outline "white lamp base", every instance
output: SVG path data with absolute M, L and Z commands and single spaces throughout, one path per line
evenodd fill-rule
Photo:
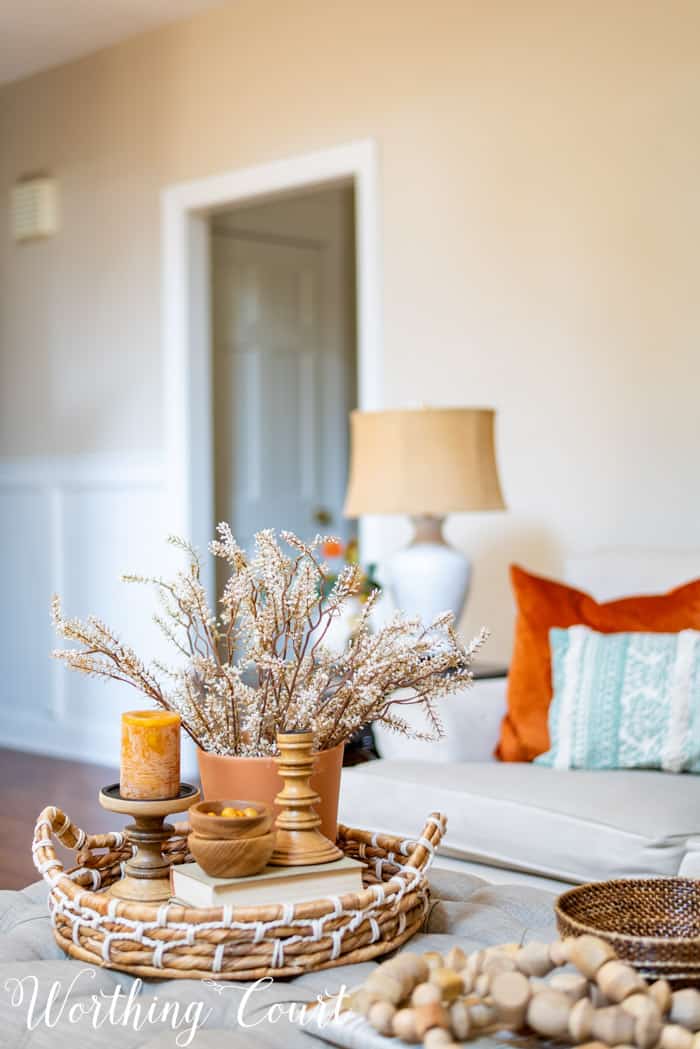
M 389 566 L 390 588 L 397 608 L 409 616 L 417 615 L 425 623 L 429 623 L 439 614 L 445 611 L 453 611 L 455 623 L 459 622 L 467 596 L 471 573 L 471 565 L 466 556 L 446 543 L 442 534 L 442 517 L 414 517 L 415 535 L 411 544 L 394 555 Z

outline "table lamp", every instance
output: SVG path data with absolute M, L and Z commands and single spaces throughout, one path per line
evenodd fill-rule
M 414 537 L 409 546 L 395 554 L 389 566 L 389 585 L 398 608 L 429 622 L 439 613 L 450 609 L 458 623 L 467 595 L 471 571 L 468 557 L 445 542 L 441 527 L 447 513 L 505 509 L 498 476 L 494 438 L 495 410 L 479 408 L 418 408 L 410 409 L 351 413 L 351 457 L 345 512 L 350 518 L 366 514 L 408 514 L 414 522 Z

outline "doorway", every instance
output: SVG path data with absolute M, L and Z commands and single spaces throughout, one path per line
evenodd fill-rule
M 247 168 L 243 168 L 164 188 L 162 195 L 161 247 L 162 252 L 163 356 L 167 500 L 172 532 L 188 537 L 203 553 L 215 530 L 215 502 L 211 308 L 211 216 L 241 205 L 261 204 L 278 196 L 352 183 L 354 191 L 356 298 L 356 402 L 362 411 L 383 408 L 383 372 L 378 151 L 374 141 L 364 140 Z M 391 545 L 385 522 L 378 517 L 357 522 L 363 560 L 377 561 Z M 215 588 L 212 558 L 203 558 L 202 581 L 213 599 Z
M 342 514 L 348 463 L 348 416 L 357 403 L 356 306 L 354 187 L 350 181 L 330 187 L 279 196 L 257 204 L 245 204 L 218 212 L 210 218 L 210 235 L 214 505 L 216 520 L 228 521 L 241 547 L 251 552 L 254 534 L 264 528 L 287 529 L 308 540 L 321 531 L 349 539 L 354 527 Z

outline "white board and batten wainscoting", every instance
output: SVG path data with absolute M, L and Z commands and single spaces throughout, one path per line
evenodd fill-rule
M 0 460 L 0 576 L 3 588 L 0 610 L 2 672 L 0 690 L 0 746 L 112 765 L 118 764 L 120 711 L 149 705 L 138 692 L 122 684 L 91 679 L 63 667 L 49 655 L 58 644 L 50 620 L 50 603 L 53 592 L 62 595 L 65 614 L 82 618 L 91 613 L 99 616 L 145 656 L 165 655 L 167 648 L 150 616 L 156 607 L 153 593 L 119 581 L 123 572 L 152 574 L 173 566 L 173 553 L 163 541 L 169 531 L 164 466 L 158 459 L 131 461 L 105 456 L 52 459 Z

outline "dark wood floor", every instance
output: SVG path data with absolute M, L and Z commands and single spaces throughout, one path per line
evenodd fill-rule
M 118 780 L 118 771 L 100 766 L 61 760 L 4 749 L 0 750 L 0 889 L 20 888 L 39 878 L 32 861 L 31 852 L 34 824 L 43 807 L 54 804 L 68 814 L 73 821 L 89 833 L 122 828 L 125 818 L 104 811 L 98 803 L 99 788 Z M 61 857 L 66 861 L 70 855 L 61 851 Z

